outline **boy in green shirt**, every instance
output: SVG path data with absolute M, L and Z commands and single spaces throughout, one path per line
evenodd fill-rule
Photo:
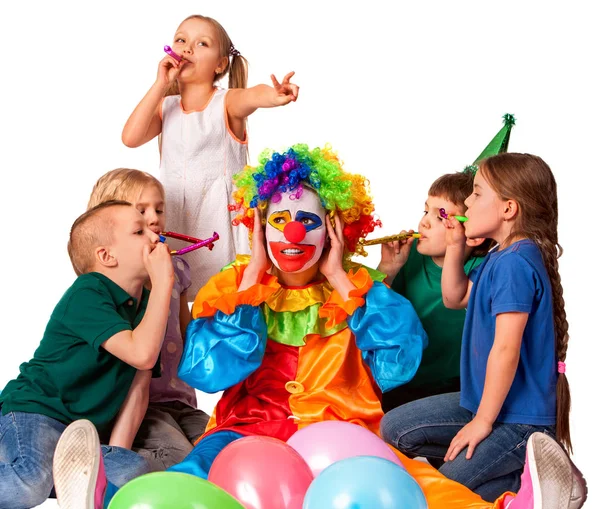
M 466 310 L 452 310 L 445 307 L 442 300 L 441 284 L 442 268 L 446 250 L 445 231 L 439 209 L 444 209 L 447 215 L 462 215 L 466 208 L 463 201 L 472 193 L 474 175 L 470 171 L 444 175 L 436 180 L 429 189 L 424 214 L 419 224 L 420 238 L 386 244 L 382 244 L 381 261 L 377 269 L 388 275 L 385 282 L 411 302 L 416 311 L 429 338 L 428 347 L 424 350 L 421 364 L 414 378 L 408 383 L 383 395 L 383 408 L 385 412 L 411 401 L 434 395 L 460 391 L 460 350 Z M 465 254 L 465 271 L 467 275 L 481 263 L 491 244 L 485 239 L 469 239 Z
M 75 421 L 94 425 L 105 441 L 112 435 L 119 442 L 135 433 L 143 415 L 147 395 L 136 393 L 136 387 L 148 386 L 141 382 L 156 365 L 164 336 L 174 278 L 168 246 L 159 243 L 159 236 L 148 229 L 142 215 L 128 202 L 113 201 L 104 203 L 88 211 L 76 220 L 71 231 L 68 249 L 73 266 L 80 275 L 63 296 L 53 311 L 40 344 L 31 361 L 21 364 L 19 376 L 8 383 L 0 396 L 0 507 L 6 509 L 27 508 L 41 504 L 50 494 L 56 482 L 59 501 L 61 496 L 57 472 L 52 476 L 54 451 L 62 432 Z M 147 471 L 145 460 L 126 448 L 102 446 L 103 461 L 98 461 L 87 470 L 71 464 L 70 475 L 87 476 L 87 484 L 96 483 L 94 476 L 106 477 L 112 489 Z M 89 441 L 91 435 L 84 426 L 73 434 L 73 443 Z M 149 277 L 152 284 L 151 295 L 143 286 Z M 67 475 L 62 481 L 76 485 Z M 71 507 L 95 507 L 77 503 Z

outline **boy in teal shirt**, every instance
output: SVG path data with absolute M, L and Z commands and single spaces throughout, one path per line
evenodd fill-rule
M 69 241 L 69 254 L 76 272 L 82 274 L 65 293 L 55 308 L 32 360 L 22 364 L 17 378 L 9 382 L 0 395 L 0 507 L 7 509 L 27 508 L 41 504 L 50 494 L 55 481 L 60 502 L 59 482 L 51 476 L 54 451 L 62 432 L 73 422 L 91 422 L 106 441 L 116 433 L 121 436 L 133 433 L 132 422 L 139 424 L 142 395 L 135 393 L 136 381 L 149 374 L 157 362 L 165 330 L 174 278 L 172 264 L 167 246 L 159 243 L 159 237 L 147 228 L 143 217 L 129 202 L 105 202 L 88 211 L 74 222 Z M 135 453 L 124 448 L 103 446 L 104 461 L 90 470 L 71 468 L 75 475 L 88 475 L 90 484 L 97 481 L 90 476 L 104 469 L 112 489 L 147 471 L 146 461 Z M 143 288 L 148 276 L 153 284 L 151 294 Z
M 408 383 L 383 395 L 383 408 L 385 412 L 411 401 L 433 395 L 460 391 L 460 350 L 466 310 L 452 310 L 445 307 L 442 300 L 441 283 L 442 268 L 446 250 L 445 231 L 439 209 L 444 209 L 447 215 L 462 215 L 465 210 L 464 200 L 471 194 L 473 186 L 473 172 L 463 172 L 444 175 L 436 180 L 429 189 L 424 214 L 419 224 L 420 238 L 386 244 L 382 244 L 381 261 L 377 269 L 388 275 L 385 282 L 411 302 L 416 311 L 429 338 L 428 347 L 424 350 L 421 364 L 414 378 Z M 468 242 L 465 258 L 465 271 L 467 275 L 481 263 L 491 244 L 485 239 L 472 239 Z

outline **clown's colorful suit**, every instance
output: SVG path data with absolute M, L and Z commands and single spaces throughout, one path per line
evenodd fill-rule
M 411 304 L 381 283 L 384 275 L 358 265 L 347 274 L 356 288 L 345 302 L 325 279 L 300 288 L 283 288 L 274 276 L 266 274 L 260 283 L 242 292 L 237 291 L 250 257 L 240 255 L 233 264 L 209 280 L 196 297 L 192 311 L 193 320 L 188 326 L 184 351 L 179 369 L 180 378 L 197 389 L 211 393 L 224 390 L 203 436 L 187 458 L 170 470 L 186 472 L 206 478 L 212 462 L 220 450 L 233 440 L 246 435 L 266 435 L 286 441 L 298 429 L 323 420 L 341 420 L 361 425 L 378 434 L 382 414 L 380 394 L 405 383 L 413 377 L 419 365 L 427 337 Z M 492 507 L 466 488 L 445 478 L 429 465 L 409 459 L 398 453 L 403 463 L 424 489 L 430 509 Z

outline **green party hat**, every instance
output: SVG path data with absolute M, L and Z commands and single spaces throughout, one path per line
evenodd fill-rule
M 516 120 L 514 115 L 506 113 L 503 117 L 504 125 L 479 156 L 475 160 L 473 164 L 468 166 L 463 170 L 466 172 L 471 172 L 475 173 L 478 169 L 477 164 L 483 159 L 502 153 L 507 152 L 511 132 Z

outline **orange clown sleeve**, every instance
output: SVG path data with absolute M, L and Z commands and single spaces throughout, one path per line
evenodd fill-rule
M 331 328 L 345 321 L 349 315 L 352 315 L 357 308 L 364 305 L 365 301 L 363 297 L 370 289 L 374 284 L 366 269 L 360 268 L 356 273 L 351 269 L 347 276 L 356 288 L 350 292 L 348 300 L 344 301 L 339 293 L 334 290 L 331 294 L 327 302 L 323 305 L 319 311 L 319 316 L 327 319 L 326 327 Z
M 250 257 L 241 257 L 229 267 L 214 275 L 198 293 L 194 301 L 191 314 L 194 319 L 214 316 L 218 310 L 228 315 L 232 314 L 237 306 L 245 304 L 255 306 L 262 304 L 267 298 L 277 291 L 280 287 L 275 276 L 265 274 L 259 283 L 242 292 L 237 292 Z

